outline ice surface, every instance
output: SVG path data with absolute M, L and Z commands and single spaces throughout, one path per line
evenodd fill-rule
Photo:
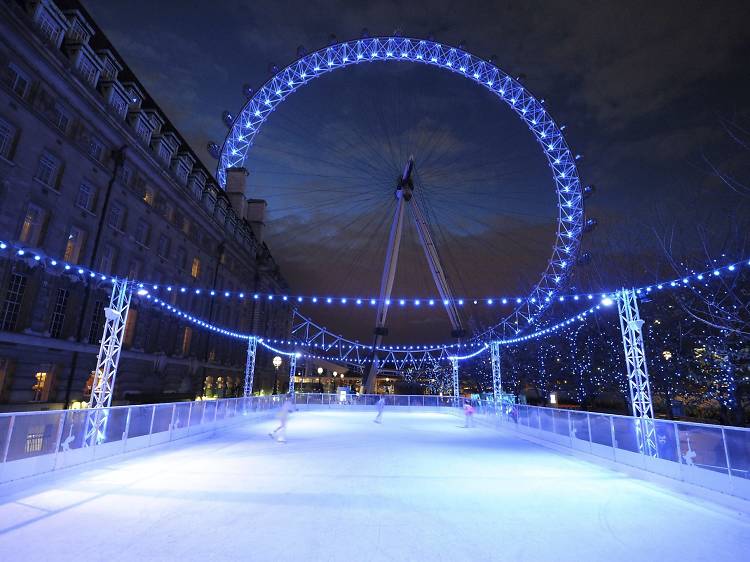
M 750 525 L 745 518 L 653 485 L 487 428 L 464 429 L 460 418 L 441 414 L 402 413 L 386 408 L 382 426 L 373 422 L 375 412 L 316 411 L 292 414 L 286 444 L 278 444 L 267 437 L 275 421 L 239 426 L 211 438 L 75 472 L 52 482 L 0 499 L 0 561 L 109 560 L 288 560 L 428 560 L 627 561 L 742 560 L 750 550 Z

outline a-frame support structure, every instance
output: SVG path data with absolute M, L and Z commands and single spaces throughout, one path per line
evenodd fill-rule
M 374 332 L 373 359 L 369 370 L 363 383 L 363 391 L 371 394 L 375 390 L 377 374 L 379 370 L 378 350 L 382 345 L 383 339 L 388 333 L 386 322 L 390 299 L 395 278 L 405 214 L 408 210 L 412 217 L 434 281 L 444 305 L 452 326 L 452 337 L 461 338 L 466 334 L 433 238 L 417 192 L 415 192 L 412 177 L 414 166 L 413 155 L 408 161 L 402 174 L 399 178 L 395 193 L 397 203 L 391 227 L 383 272 L 381 279 L 379 298 Z M 454 395 L 459 396 L 457 363 L 452 365 Z

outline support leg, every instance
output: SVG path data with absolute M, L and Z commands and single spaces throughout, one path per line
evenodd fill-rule
M 248 343 L 247 356 L 245 369 L 243 397 L 247 398 L 252 396 L 255 363 L 257 348 L 257 338 L 253 336 L 248 338 Z
M 501 368 L 500 346 L 498 341 L 492 341 L 490 345 L 491 353 L 491 362 L 493 382 L 493 392 L 495 411 L 496 413 L 499 407 L 502 408 L 502 391 Z
M 295 380 L 296 368 L 298 355 L 299 354 L 295 353 L 290 356 L 290 363 L 289 382 L 288 391 L 290 395 L 292 400 L 294 400 L 295 384 Z
M 640 452 L 650 456 L 657 456 L 656 440 L 652 399 L 646 361 L 642 330 L 644 322 L 640 317 L 636 293 L 633 289 L 622 289 L 618 295 L 617 301 L 626 362 L 630 398 L 633 416 L 641 419 L 642 423 L 635 424 Z
M 105 308 L 105 324 L 96 366 L 95 374 L 89 406 L 91 410 L 88 420 L 84 440 L 84 446 L 92 446 L 102 441 L 105 435 L 108 413 L 107 409 L 111 404 L 125 329 L 131 298 L 131 293 L 128 280 L 113 280 L 111 296 L 109 307 Z
M 454 357 L 451 358 L 452 370 L 452 376 L 453 390 L 454 400 L 457 406 L 459 403 L 460 395 L 459 384 L 459 380 L 458 359 Z

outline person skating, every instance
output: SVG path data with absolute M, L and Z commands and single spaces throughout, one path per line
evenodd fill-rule
M 465 416 L 465 423 L 464 427 L 466 428 L 473 427 L 473 420 L 474 408 L 468 400 L 465 400 L 464 403 L 463 408 Z
M 385 404 L 384 396 L 381 395 L 379 399 L 376 404 L 377 412 L 378 412 L 376 417 L 374 420 L 374 422 L 379 424 L 382 423 L 382 417 Z
M 286 427 L 290 411 L 295 407 L 290 397 L 288 394 L 284 402 L 280 408 L 278 416 L 280 424 L 273 432 L 269 433 L 269 437 L 276 440 L 277 442 L 284 443 L 286 442 Z

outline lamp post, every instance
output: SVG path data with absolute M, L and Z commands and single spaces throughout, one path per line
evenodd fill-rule
M 318 380 L 318 386 L 322 393 L 323 389 L 321 383 L 321 377 L 324 371 L 325 370 L 321 367 L 319 367 L 317 368 Z
M 274 385 L 272 394 L 277 394 L 278 390 L 278 370 L 282 363 L 282 358 L 278 355 L 273 358 L 272 363 L 275 368 L 275 374 Z

